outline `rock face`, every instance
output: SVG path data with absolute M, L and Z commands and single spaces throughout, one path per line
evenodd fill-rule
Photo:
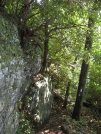
M 53 97 L 52 94 L 52 88 L 51 79 L 46 75 L 45 77 L 44 75 L 42 79 L 38 78 L 40 77 L 39 75 L 41 74 L 38 74 L 36 79 L 40 79 L 38 81 L 31 84 L 28 90 L 28 91 L 25 96 L 23 96 L 20 106 L 23 110 L 24 113 L 26 113 L 26 117 L 31 119 L 31 120 L 34 124 L 36 129 L 39 129 L 43 124 L 47 122 L 47 120 L 49 120 L 52 104 Z M 22 108 L 21 106 L 22 104 Z
M 34 91 L 36 91 L 34 95 L 33 93 L 33 100 L 31 104 L 32 110 L 33 112 L 34 110 L 34 122 L 38 125 L 37 127 L 41 125 L 46 122 L 49 118 L 50 116 L 50 112 L 52 111 L 50 111 L 52 104 L 53 97 L 52 95 L 52 91 L 51 78 L 50 80 L 48 76 L 46 77 L 44 77 L 43 80 L 36 82 L 36 86 Z
M 23 96 L 27 91 L 30 86 L 31 82 L 31 76 L 39 72 L 39 71 L 41 67 L 41 53 L 42 53 L 39 47 L 33 48 L 33 54 L 34 55 L 30 56 L 29 55 L 25 56 L 19 44 L 20 44 L 17 27 L 15 23 L 8 17 L 0 13 L 0 134 L 16 134 L 19 124 L 18 103 L 17 105 L 18 102 Z M 51 93 L 48 84 L 43 88 L 41 82 L 41 87 L 39 88 L 38 86 L 37 91 L 35 88 L 35 94 L 33 94 L 33 98 L 30 105 L 31 106 L 30 108 L 34 110 L 36 115 L 36 111 L 39 111 L 40 116 L 42 121 L 43 120 L 47 118 L 46 117 L 48 118 L 50 111 L 52 100 L 44 100 L 49 98 L 51 99 Z M 42 108 L 44 103 L 45 110 L 45 112 L 43 108 L 43 111 Z M 48 82 L 47 80 L 48 78 L 45 80 Z M 48 116 L 45 115 L 47 114 Z

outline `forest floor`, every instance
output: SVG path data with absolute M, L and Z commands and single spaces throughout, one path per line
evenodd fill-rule
M 60 103 L 54 102 L 53 107 L 51 112 L 51 116 L 49 121 L 47 125 L 46 123 L 43 128 L 38 132 L 35 134 L 101 134 L 101 115 L 99 115 L 99 113 L 95 110 L 89 109 L 91 108 L 83 107 L 82 110 L 81 115 L 81 119 L 79 121 L 75 121 L 75 120 L 71 118 L 71 114 L 73 110 L 73 105 L 68 104 L 67 109 L 63 109 L 62 107 L 62 103 Z

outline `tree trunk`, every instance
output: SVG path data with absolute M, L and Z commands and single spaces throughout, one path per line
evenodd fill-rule
M 42 73 L 46 71 L 45 70 L 47 67 L 48 51 L 48 47 L 49 39 L 48 24 L 49 23 L 48 20 L 48 4 L 49 0 L 44 0 L 44 4 L 45 8 L 44 12 L 45 18 L 45 29 L 44 33 L 45 33 L 44 45 L 44 49 L 43 58 L 41 71 Z
M 48 23 L 46 21 L 45 28 L 45 35 L 44 46 L 44 50 L 43 59 L 41 71 L 43 73 L 47 67 L 47 63 L 48 55 L 48 48 L 49 38 L 48 27 Z
M 80 115 L 82 104 L 83 97 L 85 85 L 87 76 L 88 68 L 88 64 L 86 64 L 86 63 L 83 59 L 81 70 L 79 81 L 78 89 L 77 94 L 76 100 L 73 113 L 72 116 L 73 119 L 79 120 L 80 116 Z
M 71 84 L 71 79 L 67 84 L 66 90 L 65 99 L 63 104 L 63 108 L 65 108 L 66 109 L 68 97 L 69 95 L 70 86 Z
M 82 106 L 83 99 L 85 88 L 86 81 L 88 69 L 89 65 L 88 65 L 87 61 L 83 60 L 82 63 L 80 77 L 79 76 L 79 81 L 77 93 L 76 100 L 72 116 L 73 119 L 79 120 L 80 119 L 80 115 Z M 92 32 L 94 31 L 92 31 L 94 24 L 93 18 L 91 17 L 89 17 L 88 24 L 88 30 L 86 36 L 85 46 L 84 50 L 89 52 L 90 48 L 91 50 L 92 44 Z
M 66 108 L 67 104 L 68 100 L 67 102 L 68 98 L 71 84 L 71 80 L 69 80 L 66 87 L 65 99 L 63 104 L 63 108 L 67 109 Z M 73 64 L 71 72 L 72 70 L 72 75 L 76 66 L 77 56 L 76 56 L 74 61 Z

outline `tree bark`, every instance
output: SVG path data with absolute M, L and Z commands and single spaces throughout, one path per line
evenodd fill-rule
M 73 119 L 79 120 L 80 116 L 81 109 L 82 105 L 83 98 L 85 85 L 87 76 L 88 68 L 88 64 L 86 64 L 85 60 L 83 60 L 81 70 L 79 81 L 79 83 L 78 87 L 76 100 L 73 113 L 72 116 Z
M 45 70 L 46 67 L 47 69 L 47 65 L 48 53 L 48 48 L 49 38 L 48 27 L 48 23 L 46 21 L 45 28 L 45 35 L 44 46 L 44 50 L 43 59 L 41 71 L 42 72 L 46 71 Z
M 89 65 L 85 59 L 83 59 L 81 69 L 81 73 L 80 74 L 78 88 L 77 93 L 76 100 L 72 116 L 73 119 L 79 120 L 80 119 L 80 115 L 83 101 L 83 99 L 85 88 L 86 81 L 88 69 Z M 93 31 L 92 30 L 94 25 L 94 21 L 92 17 L 89 17 L 88 24 L 88 28 L 86 36 L 85 46 L 84 50 L 89 52 L 90 48 L 91 50 L 92 44 L 92 33 Z
M 47 70 L 47 66 L 48 52 L 48 48 L 49 38 L 48 25 L 49 21 L 48 23 L 48 4 L 49 0 L 44 0 L 44 4 L 45 8 L 44 12 L 45 18 L 45 32 L 44 43 L 44 47 L 43 60 L 42 64 L 41 73 L 44 73 L 45 71 L 46 68 Z
M 69 93 L 71 84 L 71 80 L 69 80 L 66 87 L 65 100 L 64 98 L 63 108 L 67 109 L 66 108 L 68 100 Z M 73 61 L 72 71 L 71 69 L 72 75 L 74 71 L 76 66 L 77 57 L 76 55 L 74 62 Z
M 65 99 L 63 104 L 63 108 L 65 108 L 66 109 L 68 97 L 69 96 L 69 92 L 71 84 L 71 79 L 67 84 L 66 90 Z

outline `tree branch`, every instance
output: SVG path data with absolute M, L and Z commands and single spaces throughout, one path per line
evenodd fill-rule
M 84 27 L 88 25 L 80 25 L 74 24 L 70 26 L 69 24 L 63 27 L 55 27 L 48 32 L 50 33 L 56 30 L 67 29 L 75 27 Z

